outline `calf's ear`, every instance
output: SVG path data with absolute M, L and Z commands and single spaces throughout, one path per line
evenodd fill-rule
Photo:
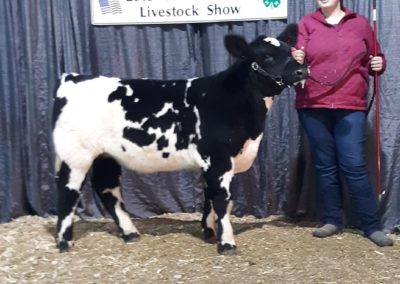
M 294 46 L 297 42 L 298 29 L 298 25 L 294 23 L 286 26 L 285 30 L 276 38 L 279 40 L 287 43 L 291 46 Z
M 248 57 L 250 48 L 248 44 L 244 38 L 240 36 L 236 35 L 226 35 L 224 39 L 225 46 L 229 53 L 233 56 L 237 58 L 243 58 Z

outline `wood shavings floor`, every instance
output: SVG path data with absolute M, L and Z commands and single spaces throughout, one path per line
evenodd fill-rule
M 221 256 L 217 254 L 216 245 L 203 242 L 200 227 L 201 214 L 186 214 L 180 213 L 163 215 L 147 219 L 133 220 L 142 235 L 138 242 L 127 244 L 116 236 L 116 228 L 111 219 L 79 220 L 75 222 L 74 233 L 75 244 L 70 252 L 60 254 L 55 247 L 55 217 L 45 218 L 30 216 L 21 217 L 9 223 L 0 225 L 0 283 L 114 283 L 246 283 L 323 283 L 328 284 L 341 283 L 400 283 L 400 236 L 390 236 L 396 241 L 393 247 L 379 248 L 365 238 L 349 231 L 327 239 L 317 239 L 311 236 L 313 228 L 285 222 L 281 217 L 274 216 L 264 219 L 257 219 L 251 216 L 242 218 L 232 217 L 238 251 L 236 256 Z

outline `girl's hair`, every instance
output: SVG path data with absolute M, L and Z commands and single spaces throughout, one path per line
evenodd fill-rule
M 343 0 L 340 0 L 340 5 L 343 10 L 344 8 Z

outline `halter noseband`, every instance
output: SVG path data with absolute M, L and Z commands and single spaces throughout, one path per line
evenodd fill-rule
M 263 69 L 262 69 L 258 63 L 254 62 L 252 62 L 251 65 L 252 69 L 256 72 L 262 75 L 262 76 L 271 78 L 276 83 L 280 86 L 284 85 L 282 77 L 278 76 L 274 76 Z
M 256 72 L 265 77 L 267 77 L 273 80 L 276 84 L 280 86 L 284 86 L 284 84 L 282 76 L 278 75 L 272 74 L 263 69 L 257 62 L 252 62 L 251 64 L 251 68 Z M 289 57 L 288 58 L 285 63 L 284 68 L 281 70 L 284 70 L 288 64 L 292 59 L 293 58 Z

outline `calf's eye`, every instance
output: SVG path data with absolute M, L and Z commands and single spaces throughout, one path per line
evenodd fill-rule
M 263 63 L 268 63 L 266 64 L 271 63 L 273 62 L 273 58 L 269 56 L 266 56 L 263 61 L 265 62 Z

